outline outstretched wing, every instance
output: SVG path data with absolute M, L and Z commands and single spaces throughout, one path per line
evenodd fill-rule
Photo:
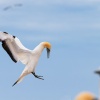
M 0 41 L 2 42 L 2 46 L 5 51 L 7 52 L 11 59 L 15 62 L 17 62 L 17 58 L 16 57 L 12 51 L 11 46 L 12 48 L 11 43 L 12 41 L 13 43 L 14 37 L 6 32 L 0 32 Z
M 5 41 L 7 39 L 8 39 L 12 40 L 14 37 L 6 32 L 0 32 L 0 42 Z
M 27 64 L 30 60 L 30 58 L 32 55 L 32 54 L 31 50 L 28 49 L 24 47 L 18 38 L 9 34 L 4 32 L 0 32 L 0 41 L 1 39 L 3 49 L 7 52 L 11 59 L 15 62 L 21 61 L 23 64 Z
M 3 49 L 7 52 L 10 57 L 15 63 L 19 60 L 18 56 L 18 52 L 16 52 L 20 50 L 19 49 L 14 42 L 14 39 L 10 40 L 11 39 L 7 39 L 3 41 L 2 40 L 2 45 Z
M 10 49 L 6 43 L 6 41 L 3 41 L 2 44 L 3 49 L 7 52 L 11 59 L 12 59 L 16 64 L 17 60 L 14 56 Z
M 23 46 L 23 45 L 17 37 L 15 37 L 14 42 L 13 42 L 15 46 L 15 48 L 16 46 L 18 50 L 15 52 L 19 51 L 18 52 L 17 56 L 18 55 L 19 62 L 20 60 L 23 64 L 27 64 L 29 62 L 32 55 L 32 50 L 30 50 Z

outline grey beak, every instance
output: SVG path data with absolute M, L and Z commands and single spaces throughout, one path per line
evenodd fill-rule
M 50 49 L 46 48 L 47 52 L 47 58 L 49 58 L 50 54 Z

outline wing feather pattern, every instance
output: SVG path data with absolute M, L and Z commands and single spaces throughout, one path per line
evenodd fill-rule
M 12 53 L 9 47 L 7 46 L 6 41 L 2 41 L 2 45 L 3 49 L 7 52 L 11 59 L 16 63 L 17 62 Z

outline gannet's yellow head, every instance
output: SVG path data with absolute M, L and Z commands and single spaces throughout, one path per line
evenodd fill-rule
M 82 93 L 81 93 L 77 96 L 75 100 L 98 100 L 98 99 L 94 97 L 94 95 L 88 92 L 84 92 Z
M 43 42 L 44 47 L 50 49 L 51 49 L 51 44 L 48 42 Z
M 50 55 L 51 45 L 49 42 L 42 42 L 45 49 L 46 47 L 47 51 L 47 57 L 49 58 Z

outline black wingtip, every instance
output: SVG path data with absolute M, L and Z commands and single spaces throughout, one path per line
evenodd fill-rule
M 7 32 L 3 32 L 3 33 L 8 34 Z
M 16 36 L 13 36 L 13 38 L 16 38 Z
M 6 43 L 6 41 L 2 41 L 2 46 L 4 49 L 8 54 L 12 60 L 16 63 L 17 62 L 12 53 L 10 49 Z

